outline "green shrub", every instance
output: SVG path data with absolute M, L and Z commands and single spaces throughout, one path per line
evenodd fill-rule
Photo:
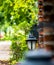
M 24 54 L 26 50 L 28 50 L 26 43 L 19 43 L 15 41 L 14 40 L 11 46 L 12 54 L 12 55 L 10 59 L 10 63 L 15 63 L 23 59 L 24 58 Z

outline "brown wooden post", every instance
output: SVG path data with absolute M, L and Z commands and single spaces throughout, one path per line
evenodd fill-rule
M 38 0 L 39 14 L 38 12 L 39 19 L 38 17 L 39 23 L 39 27 L 40 25 L 39 32 L 39 44 L 42 45 L 43 44 L 45 49 L 48 50 L 53 51 L 54 53 L 54 0 Z M 42 24 L 42 25 L 41 26 L 41 24 Z M 42 36 L 42 37 L 41 38 L 41 36 Z

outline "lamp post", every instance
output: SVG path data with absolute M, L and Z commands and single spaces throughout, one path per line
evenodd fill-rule
M 33 36 L 33 34 L 29 34 L 29 36 L 27 40 L 26 41 L 27 44 L 29 49 L 32 50 L 34 50 L 36 48 L 36 44 L 37 40 L 36 37 Z

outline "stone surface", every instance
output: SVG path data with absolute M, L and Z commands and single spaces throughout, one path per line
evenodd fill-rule
M 3 60 L 1 61 L 5 60 L 5 61 L 9 59 L 10 57 L 10 49 L 11 41 L 0 41 L 0 60 Z

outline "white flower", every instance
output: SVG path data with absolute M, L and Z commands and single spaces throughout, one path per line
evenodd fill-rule
M 10 19 L 13 20 L 13 16 L 11 16 Z
M 12 36 L 14 32 L 14 30 L 10 25 L 7 29 L 7 36 Z

